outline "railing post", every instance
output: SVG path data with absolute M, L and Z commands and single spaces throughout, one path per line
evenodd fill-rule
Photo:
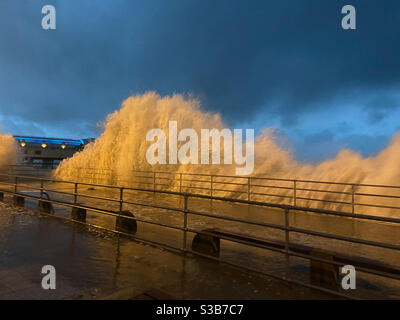
M 153 189 L 155 195 L 156 187 L 156 173 L 154 170 L 153 175 Z
M 119 208 L 119 212 L 121 213 L 123 208 L 123 193 L 124 187 L 120 187 L 120 198 L 119 202 L 120 202 Z
M 212 198 L 213 196 L 213 177 L 215 176 L 211 175 L 210 176 L 211 179 L 210 184 L 211 184 L 210 187 L 210 194 Z
M 180 173 L 180 193 L 182 193 L 182 173 Z
M 16 175 L 15 177 L 14 192 L 17 193 L 18 179 L 18 178 Z
M 77 202 L 77 196 L 78 188 L 78 184 L 76 181 L 74 184 L 74 204 L 78 203 Z
M 250 177 L 248 177 L 247 187 L 249 188 L 247 188 L 248 190 L 247 189 L 248 199 L 246 200 L 250 201 Z
M 40 198 L 43 198 L 44 182 L 44 180 L 43 179 L 39 179 L 41 180 L 40 193 Z
M 296 195 L 297 191 L 297 187 L 296 180 L 293 180 L 293 205 L 296 206 L 297 204 Z
M 353 184 L 351 189 L 352 189 L 351 193 L 352 191 L 352 214 L 356 213 L 355 212 L 355 204 L 354 206 L 355 200 L 355 187 Z
M 290 234 L 289 225 L 290 227 L 289 218 L 289 208 L 285 208 L 285 249 L 286 253 L 285 257 L 286 267 L 286 280 L 289 280 L 290 278 L 290 257 L 289 253 L 290 247 Z
M 186 252 L 187 250 L 187 224 L 188 206 L 188 196 L 186 193 L 184 196 L 184 227 L 183 244 L 183 251 Z

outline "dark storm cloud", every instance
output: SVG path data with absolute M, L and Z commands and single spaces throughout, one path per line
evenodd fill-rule
M 398 100 L 391 96 L 385 95 L 379 95 L 374 98 L 369 102 L 368 102 L 364 108 L 368 115 L 368 119 L 371 124 L 374 124 L 382 122 L 382 120 L 390 115 L 391 111 L 398 108 L 400 104 Z
M 306 135 L 295 144 L 293 149 L 295 157 L 300 161 L 317 163 L 327 158 L 334 158 L 341 149 L 349 149 L 359 153 L 364 157 L 373 156 L 377 155 L 381 150 L 388 146 L 391 137 L 386 135 L 353 134 L 348 135 L 343 138 L 336 137 L 334 133 L 328 130 L 321 131 L 323 132 Z
M 163 94 L 178 92 L 193 93 L 202 98 L 205 109 L 220 111 L 232 123 L 252 119 L 261 111 L 279 119 L 283 126 L 297 125 L 300 115 L 323 108 L 326 102 L 332 104 L 343 95 L 356 99 L 366 92 L 399 88 L 399 59 L 400 1 L 351 1 L 357 10 L 357 30 L 345 31 L 341 29 L 341 7 L 349 3 L 342 1 L 210 1 L 185 1 L 181 0 L 155 1 L 102 1 L 76 0 L 44 1 L 2 0 L 0 4 L 0 71 L 0 114 L 47 127 L 55 127 L 66 132 L 76 132 L 75 128 L 80 122 L 81 131 L 93 134 L 95 123 L 117 108 L 128 95 L 153 90 Z M 41 29 L 41 7 L 46 4 L 54 4 L 57 10 L 57 31 L 45 31 Z M 378 121 L 389 111 L 384 107 L 376 109 L 372 104 L 365 107 L 371 121 Z

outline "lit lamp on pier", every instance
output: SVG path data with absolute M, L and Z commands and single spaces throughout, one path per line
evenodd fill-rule
M 62 142 L 61 147 L 62 149 L 66 149 L 66 143 L 64 142 Z
M 42 141 L 42 145 L 41 143 L 42 148 L 46 148 L 47 146 L 47 145 L 46 141 Z
M 20 146 L 24 148 L 25 146 L 26 148 L 26 142 L 23 138 L 20 142 Z

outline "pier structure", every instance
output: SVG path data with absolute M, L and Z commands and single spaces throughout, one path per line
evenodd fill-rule
M 73 156 L 77 152 L 83 149 L 85 145 L 93 141 L 95 139 L 75 139 L 53 138 L 42 137 L 24 136 L 14 135 L 14 138 L 17 144 L 18 155 L 17 160 L 17 165 L 32 165 L 40 167 L 51 168 L 56 167 L 62 160 Z

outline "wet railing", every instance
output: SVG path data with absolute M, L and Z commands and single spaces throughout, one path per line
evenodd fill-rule
M 120 174 L 109 169 L 83 168 L 77 168 L 71 175 L 76 180 L 97 184 L 118 185 L 133 187 L 142 187 L 155 190 L 181 192 L 203 195 L 231 198 L 306 207 L 317 208 L 354 213 L 374 213 L 378 210 L 382 216 L 393 216 L 400 215 L 400 185 L 363 184 L 357 183 L 322 181 L 299 179 L 290 179 L 254 176 L 246 177 L 212 174 L 157 171 L 147 171 L 133 170 Z M 16 175 L 22 175 L 51 177 L 55 167 L 32 166 L 21 165 L 17 166 L 9 166 L 5 172 Z
M 290 267 L 290 258 L 295 257 L 338 267 L 344 264 L 311 252 L 295 250 L 291 235 L 296 234 L 305 235 L 320 239 L 327 239 L 388 250 L 397 255 L 400 250 L 400 244 L 380 241 L 374 241 L 355 236 L 346 236 L 293 226 L 290 222 L 290 217 L 298 212 L 305 212 L 325 216 L 346 218 L 349 223 L 353 223 L 355 219 L 377 223 L 387 223 L 400 229 L 400 219 L 368 214 L 327 210 L 300 206 L 295 202 L 291 204 L 281 204 L 252 200 L 251 182 L 261 178 L 240 178 L 247 179 L 247 199 L 233 198 L 219 196 L 214 193 L 218 188 L 213 188 L 216 179 L 227 176 L 210 176 L 210 194 L 198 194 L 188 192 L 191 188 L 184 185 L 185 177 L 199 177 L 195 174 L 177 173 L 179 184 L 173 187 L 179 187 L 180 191 L 160 190 L 157 181 L 157 173 L 153 173 L 153 181 L 149 183 L 151 188 L 143 188 L 60 180 L 45 178 L 38 178 L 31 176 L 19 176 L 2 173 L 0 177 L 0 195 L 7 195 L 34 200 L 62 207 L 77 208 L 105 215 L 174 230 L 182 233 L 182 242 L 180 246 L 172 245 L 120 231 L 112 228 L 107 228 L 74 219 L 76 222 L 128 236 L 134 239 L 181 252 L 188 252 L 235 266 L 250 271 L 259 272 L 279 279 L 317 289 L 333 294 L 345 297 L 355 297 L 338 291 L 330 289 L 325 286 L 308 283 L 291 276 Z M 218 234 L 219 239 L 252 247 L 269 250 L 284 255 L 286 263 L 286 276 L 278 276 L 273 273 L 258 270 L 218 257 L 199 252 L 188 245 L 188 235 L 201 235 L 215 237 L 216 233 L 211 230 L 206 230 L 193 227 L 188 224 L 188 218 L 193 216 L 215 219 L 219 221 L 232 222 L 248 226 L 254 226 L 282 231 L 284 235 L 283 248 L 258 239 L 253 239 L 251 235 L 239 236 L 228 230 Z M 189 206 L 189 202 L 197 199 L 275 209 L 283 214 L 283 224 L 277 224 L 198 210 L 194 210 Z M 179 225 L 161 222 L 150 218 L 136 217 L 131 217 L 121 214 L 127 206 L 148 207 L 183 216 L 183 223 Z M 357 271 L 395 280 L 400 280 L 400 267 L 396 262 L 393 267 L 378 262 L 374 263 L 360 263 L 356 260 Z M 179 198 L 181 206 L 167 206 L 154 201 L 150 203 L 135 199 L 134 194 L 143 193 Z M 97 205 L 93 206 L 85 200 L 101 200 L 117 205 L 117 210 L 108 209 Z M 99 188 L 108 194 L 108 196 L 97 195 L 79 192 L 82 187 L 87 188 Z M 284 181 L 290 181 L 295 184 L 294 192 L 298 192 L 297 185 L 299 180 L 278 179 Z M 57 194 L 64 199 L 54 198 L 50 199 L 49 194 Z M 300 199 L 293 196 L 293 201 Z
M 17 165 L 7 166 L 0 167 L 0 173 L 6 173 L 15 175 L 28 176 L 32 176 L 40 178 L 41 177 L 51 177 L 53 173 L 53 170 L 57 168 L 57 165 L 51 164 L 52 163 L 44 165 L 42 164 L 21 164 Z
M 379 209 L 380 215 L 389 216 L 400 215 L 400 185 L 361 184 L 357 183 L 321 181 L 298 179 L 289 179 L 255 176 L 245 177 L 213 174 L 152 171 L 132 171 L 119 174 L 108 169 L 78 168 L 73 174 L 75 180 L 110 185 L 123 185 L 133 187 L 142 187 L 155 190 L 171 191 L 230 198 L 305 207 L 317 208 L 354 213 L 370 213 L 375 214 Z

